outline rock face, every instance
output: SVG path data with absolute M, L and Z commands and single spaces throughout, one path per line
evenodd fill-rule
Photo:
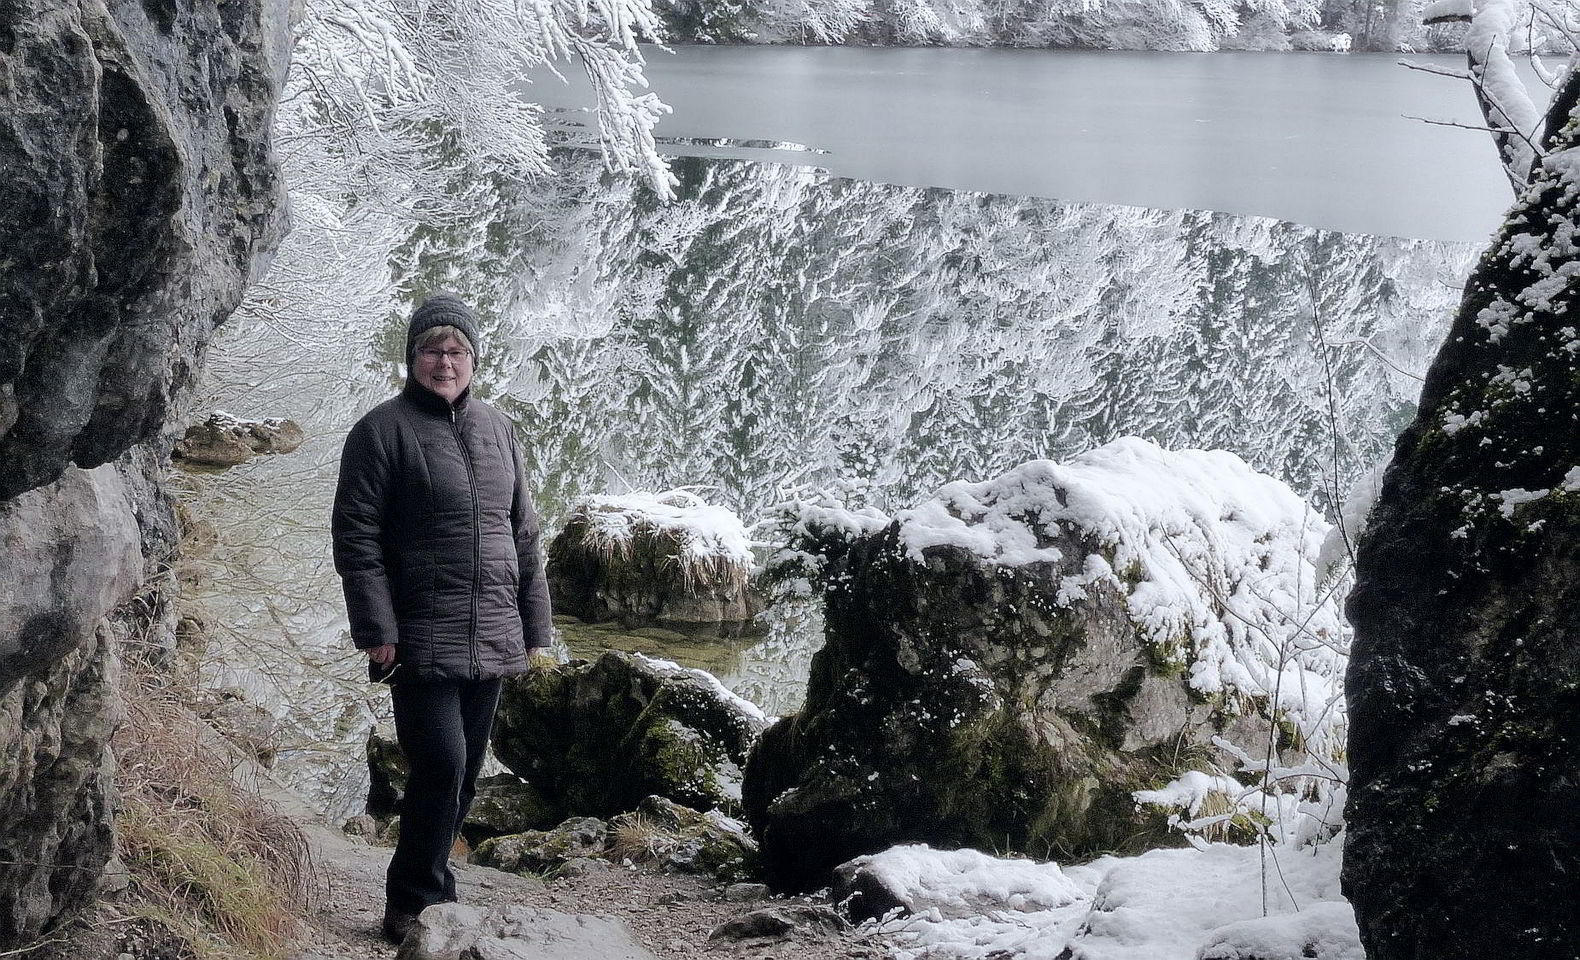
M 38 934 L 57 914 L 81 905 L 90 894 L 111 850 L 111 766 L 104 750 L 120 713 L 115 680 L 118 657 L 110 615 L 140 584 L 143 566 L 140 539 L 125 485 L 114 465 L 90 471 L 71 469 L 57 482 L 0 504 L 0 708 L 0 832 L 0 945 L 12 945 Z
M 398 950 L 397 960 L 588 960 L 656 960 L 621 919 L 607 916 L 566 914 L 555 911 L 512 905 L 484 913 L 464 904 L 450 903 L 433 905 L 422 912 L 418 924 Z
M 1068 857 L 1173 842 L 1159 814 L 1136 805 L 1131 792 L 1164 783 L 1194 765 L 1233 766 L 1210 742 L 1220 734 L 1257 754 L 1276 730 L 1281 751 L 1333 737 L 1317 708 L 1303 713 L 1286 697 L 1277 726 L 1255 716 L 1277 685 L 1281 648 L 1290 655 L 1288 667 L 1312 692 L 1333 690 L 1340 670 L 1323 649 L 1301 650 L 1302 627 L 1286 617 L 1299 584 L 1314 582 L 1313 560 L 1326 528 L 1291 490 L 1224 453 L 1169 453 L 1143 441 L 1125 439 L 1060 466 L 1038 460 L 986 484 L 951 484 L 931 501 L 852 543 L 826 596 L 827 645 L 814 656 L 804 709 L 765 731 L 746 768 L 744 799 L 771 884 L 798 891 L 823 886 L 835 864 L 905 841 Z M 1311 612 L 1309 637 L 1337 637 L 1341 623 L 1330 603 Z
M 547 571 L 556 611 L 594 622 L 618 618 L 630 623 L 738 623 L 750 620 L 763 610 L 763 604 L 748 575 L 753 561 L 740 519 L 724 508 L 709 505 L 687 490 L 664 493 L 584 497 L 575 503 L 563 527 L 548 545 Z
M 1344 881 L 1368 955 L 1373 960 L 1487 957 L 1555 958 L 1580 956 L 1580 903 L 1572 894 L 1580 850 L 1580 645 L 1575 642 L 1580 596 L 1580 382 L 1575 373 L 1580 257 L 1576 255 L 1578 130 L 1571 113 L 1580 86 L 1572 75 L 1557 97 L 1548 139 L 1552 147 L 1496 240 L 1467 283 L 1465 300 L 1425 382 L 1417 418 L 1401 437 L 1359 550 L 1356 586 L 1348 605 L 1356 637 L 1349 679 L 1351 776 Z
M 0 55 L 0 170 L 0 330 L 0 500 L 52 481 L 72 462 L 87 469 L 105 463 L 158 432 L 191 386 L 214 327 L 236 308 L 248 282 L 261 272 L 284 230 L 281 187 L 271 151 L 274 102 L 289 57 L 288 0 L 241 0 L 221 6 L 189 0 L 17 0 L 7 5 Z
M 200 466 L 223 468 L 242 464 L 256 455 L 289 453 L 296 450 L 306 438 L 303 429 L 292 420 L 273 418 L 261 420 L 243 420 L 222 412 L 215 412 L 202 422 L 189 427 L 172 452 L 173 459 Z
M 710 675 L 639 655 L 609 651 L 595 662 L 573 661 L 558 668 L 539 670 L 505 681 L 493 734 L 494 753 L 505 765 L 541 791 L 562 815 L 608 817 L 635 809 L 645 797 L 655 794 L 696 809 L 732 808 L 740 801 L 740 768 L 766 721 L 755 707 L 729 693 Z
M 91 894 L 110 849 L 107 742 L 117 714 L 115 638 L 137 620 L 129 602 L 147 564 L 169 544 L 174 521 L 158 490 L 159 449 L 145 446 L 188 395 L 213 328 L 235 308 L 249 279 L 261 271 L 284 228 L 280 187 L 269 149 L 274 98 L 289 56 L 288 0 L 242 0 L 222 5 L 184 0 L 11 0 L 0 15 L 0 298 L 0 641 L 0 823 L 0 952 L 31 939 Z

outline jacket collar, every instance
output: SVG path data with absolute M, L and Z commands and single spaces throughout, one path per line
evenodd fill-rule
M 453 405 L 419 383 L 414 376 L 408 375 L 401 395 L 420 409 L 448 420 L 453 412 L 457 418 L 465 414 L 470 399 L 470 386 L 457 398 Z

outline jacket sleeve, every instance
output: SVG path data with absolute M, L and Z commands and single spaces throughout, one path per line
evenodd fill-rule
M 341 578 L 353 644 L 360 649 L 398 643 L 398 630 L 383 546 L 383 532 L 392 485 L 390 458 L 373 429 L 365 418 L 352 427 L 343 449 L 331 523 L 334 565 Z
M 552 610 L 547 584 L 540 518 L 527 488 L 521 453 L 512 437 L 511 452 L 514 461 L 515 483 L 511 518 L 516 546 L 519 574 L 518 603 L 526 645 L 529 649 L 548 646 L 552 639 Z

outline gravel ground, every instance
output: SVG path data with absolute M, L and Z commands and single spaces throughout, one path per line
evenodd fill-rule
M 620 867 L 547 883 L 475 865 L 455 863 L 461 901 L 480 908 L 514 903 L 569 913 L 602 914 L 623 918 L 643 944 L 662 960 L 685 960 L 704 957 L 739 957 L 751 960 L 880 960 L 890 953 L 883 942 L 862 933 L 801 932 L 786 938 L 740 942 L 708 939 L 711 932 L 721 923 L 762 907 L 818 902 L 802 898 L 772 898 L 735 902 L 724 899 L 722 886 L 707 878 Z M 323 873 L 325 896 L 309 938 L 291 960 L 387 960 L 395 954 L 378 933 L 383 907 L 382 885 L 389 849 L 352 842 L 315 827 L 312 834 Z

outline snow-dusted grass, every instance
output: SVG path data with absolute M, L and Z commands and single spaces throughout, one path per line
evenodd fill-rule
M 1260 848 L 1210 843 L 1194 849 L 1155 850 L 1133 858 L 1106 857 L 1078 867 L 994 858 L 972 851 L 934 851 L 923 845 L 900 846 L 860 860 L 915 909 L 914 915 L 875 924 L 901 946 L 891 954 L 897 960 L 980 960 L 1009 955 L 1021 960 L 1055 960 L 1067 954 L 1073 960 L 1187 960 L 1252 957 L 1262 960 L 1364 960 L 1350 907 L 1339 892 L 1340 843 L 1332 842 L 1301 848 L 1270 847 L 1265 872 Z
M 673 490 L 660 493 L 639 492 L 620 495 L 592 495 L 576 500 L 566 521 L 567 528 L 576 528 L 582 547 L 598 554 L 606 562 L 627 560 L 638 550 L 671 564 L 688 591 L 699 585 L 743 590 L 753 565 L 750 542 L 740 518 L 727 508 L 711 505 L 687 490 Z

